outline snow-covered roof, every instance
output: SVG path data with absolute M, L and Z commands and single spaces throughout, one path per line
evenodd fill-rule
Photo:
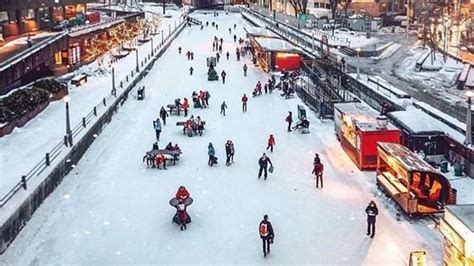
M 258 27 L 245 27 L 244 29 L 247 33 L 247 35 L 254 37 L 261 37 L 276 38 L 280 38 L 275 33 L 267 29 Z
M 435 169 L 429 164 L 427 162 L 420 158 L 406 147 L 400 144 L 383 142 L 378 142 L 377 146 L 388 154 L 392 156 L 403 165 L 404 168 L 408 171 L 421 171 L 437 173 L 441 176 L 436 169 Z
M 412 108 L 407 111 L 397 111 L 389 113 L 388 116 L 403 125 L 414 134 L 424 133 L 429 132 L 433 132 L 443 133 L 450 136 L 458 142 L 463 143 L 464 135 L 448 126 L 440 121 L 432 117 L 426 113 L 422 111 L 417 109 Z
M 447 210 L 457 217 L 461 222 L 473 232 L 474 232 L 474 204 L 466 204 L 464 205 L 452 205 L 446 206 Z
M 106 29 L 111 27 L 112 26 L 125 22 L 125 20 L 123 19 L 119 19 L 114 21 L 109 22 L 96 24 L 86 28 L 76 31 L 69 33 L 69 36 L 72 37 L 77 37 L 94 31 Z
M 281 39 L 271 38 L 265 38 L 258 37 L 253 39 L 258 43 L 258 45 L 262 47 L 263 51 L 268 52 L 281 52 L 298 53 L 302 53 L 302 50 L 293 45 L 288 42 Z
M 376 131 L 380 130 L 377 122 L 377 118 L 379 115 L 379 113 L 364 103 L 356 102 L 350 102 L 346 103 L 340 103 L 334 104 L 334 108 L 340 112 L 350 117 L 352 121 L 356 123 L 358 128 L 363 131 Z M 388 130 L 396 130 L 398 129 L 391 124 L 392 123 L 388 123 L 385 129 Z

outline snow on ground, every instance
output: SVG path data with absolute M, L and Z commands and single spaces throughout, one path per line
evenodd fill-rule
M 457 103 L 465 100 L 464 91 L 454 88 L 457 77 L 465 65 L 463 64 L 449 57 L 448 56 L 446 64 L 443 61 L 443 55 L 437 51 L 435 54 L 435 59 L 432 65 L 429 57 L 425 62 L 424 67 L 437 66 L 442 69 L 439 71 L 425 71 L 419 72 L 415 70 L 416 60 L 427 50 L 420 47 L 415 47 L 410 50 L 407 57 L 402 60 L 396 70 L 397 74 L 407 79 L 420 82 L 430 87 L 430 92 L 438 97 L 442 97 L 447 101 L 451 103 Z
M 258 264 L 267 262 L 277 264 L 352 264 L 407 265 L 410 251 L 422 249 L 427 251 L 429 265 L 442 265 L 442 237 L 427 220 L 412 222 L 396 221 L 394 204 L 378 193 L 375 184 L 374 172 L 361 173 L 344 153 L 334 135 L 332 122 L 320 122 L 312 112 L 308 112 L 311 134 L 287 133 L 284 118 L 289 110 L 296 112 L 296 104 L 302 104 L 299 99 L 284 100 L 277 93 L 249 99 L 248 113 L 242 114 L 240 99 L 243 93 L 250 94 L 256 82 L 268 79 L 268 75 L 253 67 L 249 57 L 237 63 L 234 56 L 235 46 L 227 29 L 234 24 L 238 24 L 237 35 L 244 37 L 243 27 L 251 27 L 237 14 L 221 15 L 216 17 L 194 14 L 197 19 L 218 21 L 220 30 L 209 27 L 202 31 L 196 26 L 185 29 L 143 82 L 148 87 L 145 101 L 129 100 L 86 153 L 83 159 L 39 209 L 7 251 L 0 258 L 5 264 L 63 264 L 68 263 L 91 264 L 157 263 L 164 264 Z M 208 123 L 204 135 L 190 138 L 182 135 L 181 128 L 174 125 L 183 117 L 170 117 L 163 131 L 160 143 L 162 147 L 170 141 L 179 143 L 183 150 L 180 161 L 166 170 L 147 169 L 141 160 L 146 150 L 150 149 L 155 136 L 151 121 L 156 119 L 160 107 L 172 102 L 176 98 L 190 97 L 193 90 L 210 90 L 210 109 L 191 109 L 191 114 L 199 115 Z M 170 220 L 176 211 L 167 204 L 179 185 L 187 186 L 195 201 L 188 209 L 193 221 L 183 233 Z M 218 72 L 225 70 L 227 74 L 226 84 L 207 81 L 206 57 L 213 55 L 211 44 L 214 36 L 224 37 L 223 52 L 230 51 L 231 57 L 228 63 L 224 58 L 216 67 Z M 275 243 L 269 258 L 263 259 L 257 225 L 265 212 L 269 215 L 275 229 Z M 257 179 L 257 160 L 265 150 L 268 134 L 274 134 L 276 138 L 276 150 L 269 155 L 275 166 L 275 171 L 267 181 Z M 366 223 L 365 206 L 374 198 L 378 205 L 377 233 L 374 239 L 365 237 Z M 312 160 L 315 152 L 320 153 L 325 166 L 325 189 L 315 189 L 311 174 Z M 235 163 L 229 167 L 224 166 L 224 141 L 232 139 L 236 148 Z M 216 168 L 207 166 L 207 145 L 214 142 L 220 164 Z M 195 52 L 195 61 L 188 61 L 177 53 L 178 47 Z M 229 107 L 226 118 L 219 114 L 219 107 L 224 99 Z M 249 67 L 248 77 L 243 78 L 242 67 L 245 62 Z M 192 66 L 196 70 L 190 78 L 186 69 Z
M 61 101 L 51 102 L 47 108 L 23 127 L 14 129 L 11 134 L 0 139 L 0 171 L 1 175 L 0 182 L 0 198 L 20 181 L 22 175 L 24 175 L 45 156 L 45 154 L 60 142 L 65 134 L 65 104 Z M 86 116 L 92 110 L 94 106 L 99 104 L 102 98 L 110 94 L 112 87 L 112 83 L 110 69 L 108 74 L 102 75 L 95 73 L 99 67 L 99 60 L 76 71 L 75 73 L 93 73 L 93 76 L 88 78 L 88 82 L 79 88 L 71 85 L 69 91 L 71 100 L 70 104 L 71 125 L 72 127 L 81 122 L 82 117 Z M 136 56 L 134 51 L 131 54 L 115 63 L 116 87 L 118 87 L 120 82 L 124 80 L 126 75 L 130 75 L 130 71 L 136 67 Z M 168 35 L 167 29 L 170 24 L 172 28 L 180 13 L 176 11 L 168 11 L 173 16 L 170 18 L 164 18 L 160 27 L 164 29 L 164 36 Z M 139 61 L 143 60 L 151 51 L 151 43 L 149 42 L 139 47 Z M 157 45 L 161 40 L 161 36 L 158 35 L 154 37 L 154 44 Z M 106 63 L 110 60 L 106 57 L 103 61 Z M 74 75 L 68 74 L 66 75 L 71 77 Z

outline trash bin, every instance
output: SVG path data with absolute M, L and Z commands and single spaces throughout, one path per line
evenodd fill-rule
M 463 165 L 458 163 L 454 165 L 454 175 L 457 176 L 463 176 Z
M 440 163 L 440 171 L 443 173 L 447 173 L 448 171 L 448 161 L 444 160 L 443 159 Z

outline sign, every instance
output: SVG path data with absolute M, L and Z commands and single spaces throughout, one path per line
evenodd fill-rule
M 426 259 L 426 252 L 424 251 L 415 251 L 410 253 L 409 266 L 426 266 L 428 265 Z

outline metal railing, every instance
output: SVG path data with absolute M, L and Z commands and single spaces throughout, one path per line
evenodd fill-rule
M 185 20 L 183 19 L 168 35 L 165 39 L 153 48 L 153 57 L 151 52 L 143 59 L 139 65 L 140 71 L 136 71 L 136 67 L 134 66 L 130 73 L 125 76 L 125 79 L 118 83 L 118 85 L 115 91 L 112 90 L 107 96 L 102 99 L 100 103 L 94 106 L 90 112 L 86 115 L 70 130 L 73 138 L 79 137 L 82 132 L 90 128 L 90 125 L 96 123 L 100 117 L 100 111 L 108 109 L 119 97 L 117 95 L 117 90 L 121 89 L 123 94 L 125 92 L 126 84 L 134 84 L 133 78 L 139 77 L 141 71 L 148 71 L 148 64 L 154 60 L 152 59 L 162 54 L 159 51 L 165 47 L 167 42 L 179 29 L 185 25 Z M 69 152 L 73 145 L 71 146 L 66 135 L 51 149 L 45 155 L 29 172 L 22 176 L 19 182 L 14 185 L 11 189 L 0 198 L 0 208 L 6 205 L 9 200 L 22 189 L 27 190 L 27 185 L 29 181 L 43 173 L 52 163 L 57 160 L 62 153 Z

